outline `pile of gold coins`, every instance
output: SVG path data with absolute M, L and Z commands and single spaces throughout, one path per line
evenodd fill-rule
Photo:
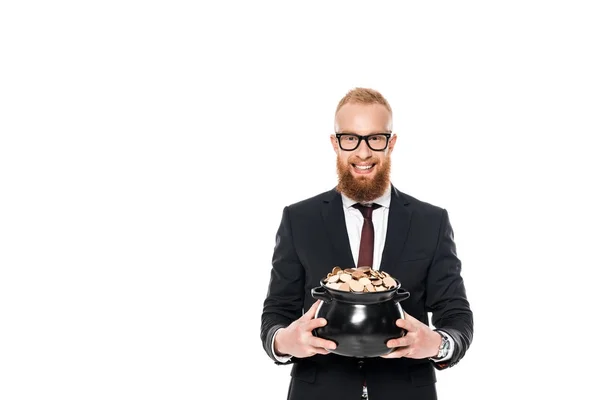
M 394 288 L 398 285 L 397 281 L 386 272 L 374 270 L 369 267 L 363 267 L 343 269 L 336 265 L 323 281 L 326 286 L 333 289 L 350 292 L 377 292 L 389 290 Z

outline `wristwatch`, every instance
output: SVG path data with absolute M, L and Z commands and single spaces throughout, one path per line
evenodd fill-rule
M 442 337 L 442 341 L 439 347 L 438 353 L 437 356 L 433 357 L 433 359 L 441 359 L 447 356 L 450 348 L 450 342 L 446 335 L 441 332 L 436 330 L 437 333 Z

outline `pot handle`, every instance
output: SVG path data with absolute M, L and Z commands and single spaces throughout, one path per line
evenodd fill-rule
M 321 286 L 311 289 L 311 294 L 313 298 L 319 300 L 319 299 L 326 303 L 329 303 L 332 299 L 331 295 L 327 292 L 325 288 Z
M 406 291 L 404 288 L 400 287 L 398 287 L 394 295 L 393 299 L 398 302 L 403 301 L 409 298 L 410 296 L 410 292 Z

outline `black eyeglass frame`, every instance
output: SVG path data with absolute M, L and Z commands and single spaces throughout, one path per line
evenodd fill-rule
M 347 151 L 354 151 L 359 147 L 362 140 L 366 142 L 368 147 L 373 151 L 384 151 L 388 148 L 390 138 L 392 134 L 390 133 L 375 133 L 367 135 L 361 135 L 350 133 L 336 133 L 335 135 L 338 141 L 338 144 L 342 150 Z M 369 143 L 368 138 L 375 136 L 380 136 L 382 135 L 386 137 L 386 143 L 383 149 L 373 149 Z M 341 141 L 341 136 L 352 136 L 358 138 L 358 142 L 355 148 L 349 150 L 342 148 Z

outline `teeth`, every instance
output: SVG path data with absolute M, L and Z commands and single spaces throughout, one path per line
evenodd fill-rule
M 372 168 L 373 166 L 374 165 L 364 166 L 356 165 L 355 167 L 358 169 L 363 170 L 367 170 Z

